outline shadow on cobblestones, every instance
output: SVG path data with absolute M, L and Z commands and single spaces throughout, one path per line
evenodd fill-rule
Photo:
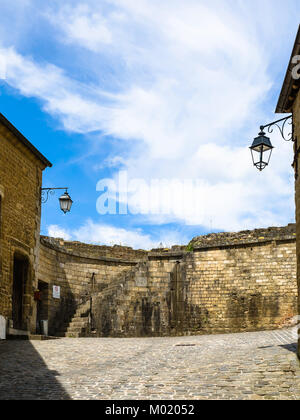
M 295 351 L 296 329 L 285 329 L 283 330 L 209 336 L 117 339 L 109 338 L 85 338 L 27 342 L 17 341 L 0 342 L 0 399 L 34 399 L 54 400 L 59 399 L 86 400 L 133 400 L 137 399 L 156 400 L 270 400 L 300 400 L 300 367 Z
M 59 373 L 49 369 L 42 358 L 29 341 L 17 340 L 0 342 L 0 400 L 46 400 L 50 399 L 65 400 L 71 399 L 68 394 L 57 380 Z

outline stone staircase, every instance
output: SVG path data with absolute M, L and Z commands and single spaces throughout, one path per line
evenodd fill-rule
M 73 317 L 70 322 L 64 325 L 60 333 L 56 334 L 59 337 L 68 337 L 73 338 L 86 337 L 90 337 L 94 335 L 94 333 L 91 329 L 90 299 L 88 301 L 79 305 Z M 90 296 L 94 302 L 98 298 L 104 298 L 112 293 L 122 299 L 127 293 L 127 288 L 133 280 L 143 264 L 139 263 L 133 268 L 120 274 L 109 283 L 106 288 L 99 292 L 99 291 L 94 293 Z
M 79 306 L 76 311 L 70 323 L 69 324 L 65 324 L 63 330 L 56 335 L 59 337 L 68 337 L 72 338 L 85 337 L 89 334 L 90 330 L 90 301 L 87 301 Z

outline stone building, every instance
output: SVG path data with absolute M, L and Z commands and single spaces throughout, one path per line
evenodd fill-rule
M 42 175 L 44 168 L 53 166 L 4 116 L 0 113 L 0 314 L 2 329 L 5 322 L 9 334 L 24 334 L 36 331 L 36 306 L 34 300 L 34 292 L 38 286 L 36 274 L 37 270 L 40 235 L 41 198 Z
M 285 78 L 279 99 L 276 111 L 278 113 L 292 113 L 293 117 L 293 132 L 294 144 L 294 159 L 293 164 L 295 172 L 295 190 L 297 238 L 297 273 L 299 296 L 300 292 L 300 176 L 299 178 L 300 163 L 300 96 L 300 26 L 298 32 Z M 298 314 L 300 314 L 300 299 L 299 297 L 298 306 Z M 300 337 L 299 339 L 298 351 L 300 357 Z

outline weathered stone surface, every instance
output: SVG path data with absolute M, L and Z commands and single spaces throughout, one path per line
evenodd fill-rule
M 147 257 L 147 251 L 141 250 L 135 250 L 129 247 L 121 246 L 117 245 L 111 246 L 105 246 L 99 245 L 87 244 L 80 242 L 76 242 L 66 241 L 62 239 L 41 236 L 41 242 L 49 246 L 53 246 L 54 249 L 60 248 L 62 252 L 66 252 L 72 255 L 84 256 L 85 257 L 98 259 L 100 257 L 112 258 L 130 261 L 139 261 Z
M 90 245 L 86 246 L 87 251 L 84 253 L 76 248 L 76 252 L 71 250 L 69 244 L 67 249 L 64 248 L 63 242 L 49 238 L 42 237 L 41 241 L 38 271 L 38 279 L 48 284 L 49 291 L 47 302 L 47 318 L 49 321 L 49 335 L 56 335 L 67 331 L 70 322 L 80 304 L 84 304 L 91 294 L 107 288 L 114 280 L 120 274 L 129 270 L 137 264 L 137 262 L 109 257 L 100 256 L 96 257 L 95 252 L 89 253 Z M 53 299 L 52 292 L 53 286 L 60 286 L 61 290 L 61 299 Z M 133 256 L 130 249 L 128 257 Z M 126 251 L 122 251 L 124 256 Z M 99 252 L 101 255 L 101 246 Z M 84 248 L 84 243 L 81 248 Z
M 49 330 L 51 335 L 66 333 L 74 337 L 86 336 L 125 337 L 148 336 L 190 335 L 271 329 L 283 326 L 297 315 L 296 252 L 295 245 L 294 224 L 287 227 L 267 230 L 269 236 L 261 237 L 262 231 L 246 232 L 250 242 L 245 241 L 245 233 L 214 236 L 213 246 L 207 246 L 205 236 L 202 242 L 203 246 L 196 247 L 192 253 L 176 249 L 134 254 L 133 250 L 126 248 L 120 253 L 126 260 L 116 258 L 100 256 L 103 247 L 92 246 L 92 254 L 89 245 L 67 243 L 42 237 L 40 250 L 39 279 L 49 284 L 51 291 L 52 285 L 60 285 L 62 295 L 60 300 L 49 299 Z M 87 319 L 78 323 L 78 311 Z M 235 242 L 238 237 L 243 239 L 239 242 Z M 229 243 L 230 237 L 234 243 Z
M 296 224 L 290 224 L 285 227 L 272 227 L 265 229 L 257 229 L 250 231 L 250 230 L 238 232 L 232 232 L 216 233 L 197 237 L 191 240 L 190 245 L 194 248 L 217 247 L 229 245 L 229 246 L 253 243 L 261 243 L 272 240 L 295 239 L 296 235 Z
M 0 314 L 11 321 L 13 315 L 12 303 L 13 295 L 13 276 L 14 256 L 17 255 L 28 263 L 25 283 L 23 289 L 22 328 L 35 332 L 36 309 L 33 297 L 34 291 L 37 287 L 37 280 L 36 273 L 38 262 L 41 205 L 40 198 L 42 182 L 42 172 L 45 168 L 45 163 L 34 153 L 20 141 L 18 137 L 2 123 L 1 116 L 0 129 Z
M 299 27 L 290 60 L 277 105 L 276 112 L 280 114 L 285 113 L 288 119 L 284 122 L 282 122 L 282 131 L 281 133 L 286 140 L 293 140 L 294 152 L 294 157 L 292 165 L 295 171 L 295 193 L 296 215 L 297 254 L 297 278 L 299 294 L 298 295 L 298 313 L 300 317 L 300 233 L 300 181 L 299 177 L 300 139 L 300 86 L 298 63 L 296 59 L 298 58 L 300 51 L 300 27 Z M 298 348 L 299 356 L 300 358 L 300 328 L 299 330 L 299 344 Z M 293 119 L 289 119 L 291 112 Z
M 299 153 L 300 141 L 300 94 L 299 92 L 293 108 L 294 132 L 295 139 L 294 146 L 295 158 L 294 162 L 295 176 L 295 193 L 296 213 L 297 235 L 297 277 L 299 294 L 298 303 L 298 313 L 300 316 L 300 179 L 299 174 L 300 166 L 300 157 Z M 299 341 L 299 355 L 300 357 L 300 338 Z

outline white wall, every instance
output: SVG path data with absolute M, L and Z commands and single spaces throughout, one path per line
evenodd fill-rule
M 0 316 L 0 339 L 6 339 L 6 319 L 2 316 Z

